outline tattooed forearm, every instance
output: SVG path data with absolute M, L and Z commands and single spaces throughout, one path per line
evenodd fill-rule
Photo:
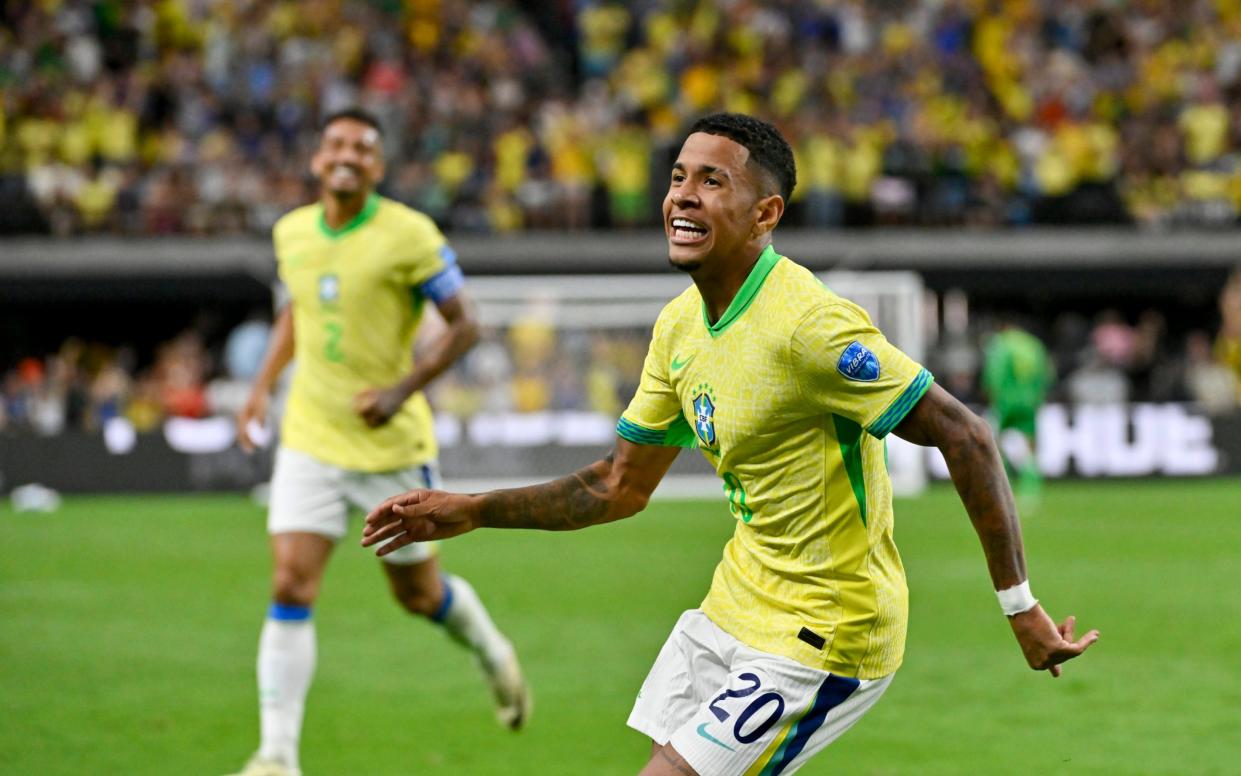
M 910 413 L 897 431 L 900 436 L 918 444 L 937 446 L 943 454 L 953 481 L 983 547 L 991 577 L 998 590 L 1020 583 L 1026 576 L 1020 527 L 1011 489 L 997 447 L 987 424 L 936 386 Z
M 549 530 L 571 530 L 628 516 L 615 488 L 607 482 L 615 458 L 611 455 L 570 475 L 548 483 L 523 488 L 495 491 L 482 497 L 480 508 L 480 519 L 483 526 L 498 528 L 531 528 Z
M 998 590 L 1018 584 L 1026 578 L 1020 527 L 1010 485 L 989 428 L 979 419 L 967 430 L 955 430 L 947 433 L 946 444 L 941 447 L 954 485 L 960 496 L 982 545 L 991 577 Z

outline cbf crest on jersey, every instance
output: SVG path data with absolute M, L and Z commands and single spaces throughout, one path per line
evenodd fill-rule
M 318 293 L 321 303 L 325 305 L 334 305 L 339 301 L 340 291 L 339 277 L 335 274 L 324 274 L 319 277 L 318 286 Z
M 704 383 L 695 388 L 695 396 L 693 400 L 694 426 L 696 434 L 703 447 L 711 449 L 716 447 L 717 437 L 714 421 L 714 414 L 716 407 L 711 387 Z
M 880 373 L 880 364 L 876 355 L 856 340 L 848 345 L 843 352 L 837 364 L 837 369 L 842 375 L 851 380 L 863 382 L 872 382 L 878 380 Z

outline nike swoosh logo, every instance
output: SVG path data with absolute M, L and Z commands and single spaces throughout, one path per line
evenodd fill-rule
M 695 357 L 696 353 L 683 361 L 679 360 L 679 356 L 674 356 L 671 365 L 671 371 L 677 371 L 688 365 Z
M 707 723 L 703 723 L 698 726 L 697 731 L 700 736 L 714 744 L 715 744 L 729 751 L 736 752 L 734 748 L 727 745 L 712 736 L 706 731 Z

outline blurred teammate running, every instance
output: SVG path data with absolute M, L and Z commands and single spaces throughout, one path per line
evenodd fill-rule
M 337 540 L 346 534 L 349 505 L 368 510 L 393 491 L 438 486 L 437 449 L 429 406 L 421 391 L 475 343 L 479 331 L 453 252 L 429 217 L 373 193 L 384 172 L 380 125 L 370 113 L 350 108 L 327 118 L 311 167 L 321 185 L 321 201 L 287 213 L 273 228 L 274 247 L 287 300 L 277 318 L 266 358 L 238 421 L 243 446 L 250 446 L 252 426 L 264 420 L 271 391 L 286 364 L 296 361 L 272 482 L 268 524 L 274 561 L 272 599 L 260 638 L 258 664 L 261 737 L 260 748 L 241 773 L 245 776 L 287 776 L 300 773 L 298 752 L 305 698 L 315 669 L 316 643 L 312 612 L 326 564 Z M 468 581 L 441 572 L 433 544 L 413 542 L 386 556 L 383 563 L 394 597 L 408 612 L 431 619 L 474 653 L 493 691 L 501 723 L 519 729 L 529 714 L 529 695 L 512 646 L 496 627 Z M 425 303 L 435 304 L 447 325 L 415 365 L 411 348 Z

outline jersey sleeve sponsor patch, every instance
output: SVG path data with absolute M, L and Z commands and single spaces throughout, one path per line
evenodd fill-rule
M 819 307 L 807 314 L 791 338 L 790 354 L 803 396 L 811 406 L 852 421 L 872 435 L 881 438 L 893 429 L 929 387 L 932 378 L 921 366 L 886 340 L 861 309 L 848 301 Z
M 837 370 L 848 379 L 861 382 L 873 382 L 879 379 L 881 368 L 877 356 L 858 341 L 854 340 L 844 350 L 837 363 Z

